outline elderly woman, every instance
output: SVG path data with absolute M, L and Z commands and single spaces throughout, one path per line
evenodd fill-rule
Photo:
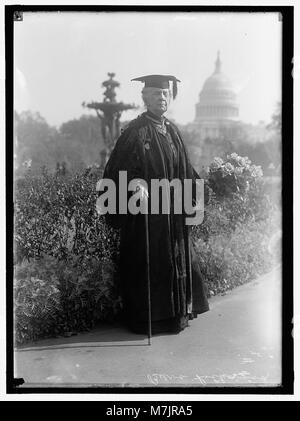
M 190 238 L 190 228 L 185 222 L 185 215 L 175 213 L 172 204 L 169 214 L 161 213 L 148 215 L 148 224 L 144 214 L 110 214 L 106 216 L 108 223 L 121 230 L 120 261 L 120 271 L 122 294 L 125 318 L 130 329 L 137 333 L 147 333 L 148 325 L 148 300 L 147 277 L 150 278 L 150 286 L 152 333 L 169 332 L 177 333 L 188 326 L 188 320 L 209 309 L 199 265 Z M 178 80 L 174 76 L 152 75 L 134 79 L 145 83 L 142 94 L 147 111 L 130 122 L 119 138 L 106 166 L 103 177 L 112 179 L 119 188 L 119 171 L 127 171 L 127 181 L 138 179 L 145 180 L 149 186 L 152 179 L 182 180 L 199 178 L 189 162 L 182 138 L 178 128 L 164 116 L 168 108 L 171 97 L 176 98 Z M 148 197 L 148 192 L 145 186 L 141 184 L 142 198 Z M 171 96 L 170 82 L 173 82 L 173 91 Z

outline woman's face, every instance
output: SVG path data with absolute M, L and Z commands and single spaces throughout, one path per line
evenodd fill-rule
M 147 94 L 145 98 L 145 102 L 147 109 L 148 110 L 156 115 L 160 116 L 164 114 L 167 110 L 170 102 L 170 93 L 169 89 L 151 88 Z

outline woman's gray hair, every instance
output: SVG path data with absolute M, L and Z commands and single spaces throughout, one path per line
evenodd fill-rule
M 142 90 L 142 98 L 145 106 L 147 107 L 147 98 L 150 93 L 154 91 L 153 90 L 157 89 L 158 88 L 148 87 L 144 87 Z M 169 93 L 169 98 L 171 101 L 172 96 L 171 89 L 168 89 Z

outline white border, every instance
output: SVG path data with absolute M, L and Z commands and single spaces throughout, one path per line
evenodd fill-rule
M 5 245 L 2 241 L 1 247 L 3 251 L 0 258 L 1 279 L 0 310 L 0 400 L 13 401 L 94 401 L 144 401 L 148 400 L 165 401 L 171 400 L 196 401 L 255 401 L 300 401 L 300 361 L 299 357 L 300 353 L 300 287 L 294 282 L 294 316 L 295 326 L 294 330 L 295 352 L 295 395 L 241 395 L 177 394 L 69 394 L 40 394 L 18 395 L 6 394 L 6 336 L 5 302 L 6 298 L 5 281 Z M 88 5 L 136 5 L 155 6 L 168 5 L 223 6 L 294 6 L 294 27 L 295 33 L 294 38 L 295 42 L 294 53 L 296 68 L 294 78 L 294 138 L 300 140 L 299 121 L 295 116 L 299 116 L 300 54 L 300 2 L 290 0 L 280 1 L 228 1 L 220 0 L 215 3 L 196 0 L 182 1 L 164 1 L 158 0 L 149 2 L 145 1 L 117 1 L 99 0 L 95 1 L 89 0 Z M 5 139 L 5 80 L 4 37 L 4 5 L 13 5 L 19 2 L 11 1 L 5 1 L 0 10 L 1 31 L 0 36 L 0 139 Z M 0 238 L 5 239 L 5 141 L 0 141 L 0 149 L 1 163 L 0 168 L 1 192 L 0 213 L 1 217 Z M 295 188 L 294 209 L 294 215 L 300 215 L 299 197 L 296 193 L 297 183 L 300 179 L 300 167 L 298 163 L 299 153 L 299 142 L 294 142 L 294 184 Z M 294 259 L 296 264 L 296 257 L 299 253 L 299 246 L 298 242 L 299 224 L 298 220 L 294 217 L 294 233 L 295 237 L 294 250 Z M 48 5 L 49 1 L 22 0 L 21 5 Z M 54 5 L 85 5 L 82 1 L 75 1 L 65 2 L 55 1 Z M 300 279 L 299 265 L 294 264 L 294 280 Z

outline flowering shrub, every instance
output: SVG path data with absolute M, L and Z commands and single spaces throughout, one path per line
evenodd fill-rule
M 235 153 L 230 154 L 232 155 L 227 155 L 227 160 L 225 161 L 217 156 L 209 166 L 209 184 L 218 197 L 226 197 L 230 196 L 234 193 L 240 193 L 242 194 L 246 192 L 256 183 L 257 179 L 261 179 L 263 174 L 260 166 L 253 165 L 248 158 L 239 156 Z
M 192 235 L 206 281 L 212 294 L 223 292 L 258 276 L 270 269 L 274 263 L 274 256 L 269 247 L 271 237 L 274 232 L 280 231 L 280 219 L 278 209 L 279 203 L 274 202 L 269 194 L 264 180 L 262 171 L 260 167 L 252 164 L 248 157 L 241 157 L 234 153 L 228 156 L 225 161 L 218 157 L 214 159 L 210 166 L 206 182 L 212 192 L 205 208 L 204 222 L 200 225 L 193 227 Z
M 229 225 L 233 230 L 238 223 L 244 223 L 251 219 L 256 221 L 267 219 L 275 206 L 267 192 L 266 185 L 263 178 L 263 174 L 260 166 L 253 165 L 247 157 L 241 157 L 233 153 L 227 156 L 226 162 L 219 158 L 215 158 L 209 168 L 207 183 L 214 193 L 213 198 L 212 205 L 206 208 L 207 214 L 215 213 L 214 208 L 218 208 Z M 205 222 L 201 230 L 205 229 Z

